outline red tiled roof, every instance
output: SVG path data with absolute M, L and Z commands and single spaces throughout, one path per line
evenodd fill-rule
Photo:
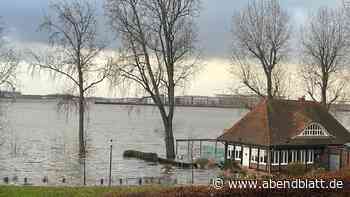
M 284 145 L 323 144 L 344 144 L 350 141 L 350 133 L 322 106 L 316 102 L 306 101 L 282 100 L 268 100 L 266 99 L 261 102 L 245 116 L 240 120 L 231 128 L 226 130 L 224 134 L 218 138 L 218 140 L 270 146 L 273 145 Z M 333 137 L 294 137 L 300 134 L 311 122 L 316 122 L 322 125 Z

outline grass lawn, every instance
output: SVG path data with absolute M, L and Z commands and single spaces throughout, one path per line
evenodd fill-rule
M 164 187 L 158 186 L 126 187 L 110 187 L 112 188 L 106 187 L 45 187 L 23 186 L 0 186 L 0 197 L 104 197 L 106 193 L 112 192 L 114 194 L 121 194 L 142 192 L 153 191 L 158 191 L 165 188 Z

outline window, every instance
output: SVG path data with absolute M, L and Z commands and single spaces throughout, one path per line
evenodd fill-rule
M 272 165 L 278 165 L 279 163 L 279 151 L 272 151 L 271 157 L 271 161 Z
M 312 123 L 308 126 L 304 129 L 304 131 L 298 136 L 329 136 L 329 134 L 323 126 L 318 123 Z
M 259 159 L 259 163 L 263 165 L 266 164 L 267 160 L 267 157 L 266 150 L 260 150 L 259 158 L 260 157 Z
M 231 159 L 233 156 L 234 146 L 230 145 L 228 145 L 227 159 Z
M 288 151 L 285 150 L 281 152 L 281 164 L 283 165 L 287 165 L 288 163 Z
M 305 163 L 306 155 L 306 151 L 305 150 L 301 150 L 300 153 L 300 160 L 299 160 L 301 163 Z
M 254 147 L 251 151 L 251 162 L 253 163 L 257 163 L 258 161 L 258 149 L 254 149 Z
M 315 153 L 314 155 L 314 150 L 308 150 L 308 154 L 307 161 L 308 164 L 313 164 L 314 162 L 314 157 Z
M 242 150 L 241 151 L 241 146 L 236 146 L 235 149 L 235 160 L 241 160 Z
M 289 153 L 289 158 L 288 156 L 289 163 L 293 163 L 297 162 L 297 151 L 295 150 L 290 150 Z

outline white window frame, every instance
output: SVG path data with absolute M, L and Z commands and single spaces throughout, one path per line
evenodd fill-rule
M 287 150 L 283 150 L 282 152 L 281 150 L 281 159 L 280 157 L 281 161 L 281 165 L 287 165 L 288 163 L 288 151 Z
M 240 161 L 241 160 L 240 156 L 243 154 L 241 154 L 242 148 L 241 146 L 236 146 L 235 149 L 235 153 L 234 154 L 235 160 L 239 160 Z
M 227 159 L 232 159 L 234 148 L 234 146 L 232 145 L 228 145 L 228 150 L 227 151 L 228 155 L 227 153 Z
M 316 122 L 314 122 L 305 127 L 302 133 L 297 136 L 303 137 L 308 136 L 314 137 L 317 136 L 325 137 L 329 137 L 330 135 L 324 127 L 320 124 Z
M 276 166 L 274 165 L 279 165 L 279 158 L 280 160 L 279 156 L 279 152 L 281 151 L 272 151 L 273 157 L 272 156 L 273 160 L 271 163 L 273 163 L 270 165 Z
M 313 149 L 309 149 L 308 151 L 307 164 L 313 164 L 314 163 L 315 151 Z
M 300 161 L 301 163 L 305 163 L 306 161 L 306 150 L 300 150 Z
M 266 165 L 266 161 L 267 163 L 266 158 L 266 150 L 264 150 L 260 149 L 259 160 L 259 164 L 264 165 Z
M 291 163 L 296 163 L 297 161 L 297 152 L 298 154 L 297 150 L 290 150 L 291 154 Z
M 258 157 L 258 149 L 256 148 L 252 148 L 251 151 L 251 163 L 258 163 L 259 158 Z

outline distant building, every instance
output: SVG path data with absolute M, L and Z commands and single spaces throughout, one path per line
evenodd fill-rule
M 258 103 L 262 98 L 258 96 L 254 95 L 238 95 L 222 94 L 218 94 L 214 96 L 195 96 L 191 95 L 175 96 L 174 102 L 176 106 L 187 106 L 208 107 L 222 107 L 245 108 L 250 108 Z M 141 98 L 124 98 L 108 99 L 108 102 L 115 103 L 137 104 L 154 105 L 155 103 L 151 96 L 146 96 Z M 161 102 L 166 105 L 170 103 L 167 95 L 160 95 Z
M 175 104 L 178 105 L 192 105 L 193 103 L 193 96 L 177 96 L 175 99 Z
M 16 98 L 22 95 L 21 92 L 15 91 L 0 91 L 0 97 L 5 98 Z
M 220 106 L 241 107 L 252 106 L 258 103 L 261 99 L 261 97 L 254 95 L 232 95 L 222 94 L 218 94 L 213 97 L 205 96 L 177 96 L 175 99 L 175 104 L 177 105 L 181 105 L 208 106 Z
M 147 104 L 154 104 L 154 102 L 152 98 L 153 97 L 147 96 L 149 97 L 143 97 L 141 100 L 142 103 Z
M 219 100 L 219 104 L 222 105 L 237 106 L 235 107 L 246 106 L 253 106 L 257 104 L 262 99 L 260 96 L 254 95 L 241 95 L 223 94 L 216 94 L 216 96 Z
M 121 98 L 120 97 L 119 102 L 128 103 L 139 103 L 141 99 L 139 98 Z
M 215 97 L 203 96 L 177 96 L 175 99 L 175 104 L 178 105 L 189 105 L 206 106 L 217 106 L 219 103 L 219 99 Z
M 155 104 L 151 96 L 147 96 L 142 98 L 139 100 L 139 103 L 146 104 Z M 162 103 L 168 104 L 168 97 L 165 95 L 160 95 L 160 96 Z

